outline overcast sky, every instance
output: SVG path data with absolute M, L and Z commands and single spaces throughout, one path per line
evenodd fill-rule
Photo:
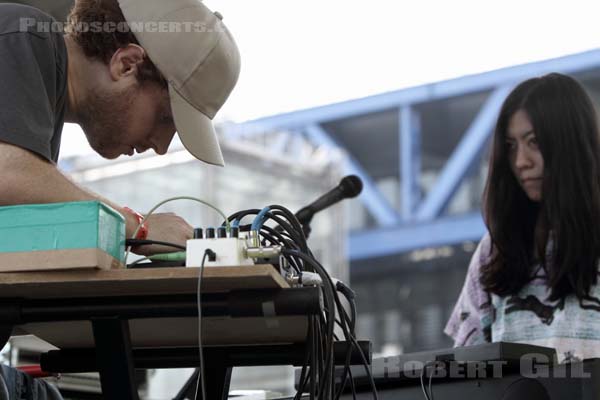
M 223 14 L 225 23 L 232 32 L 239 46 L 242 58 L 242 72 L 237 86 L 217 118 L 238 121 L 336 102 L 417 85 L 580 52 L 600 47 L 600 0 L 543 1 L 513 0 L 493 1 L 373 0 L 369 1 L 339 0 L 204 0 L 209 7 Z M 62 156 L 83 151 L 86 147 L 81 135 L 68 126 L 64 134 Z

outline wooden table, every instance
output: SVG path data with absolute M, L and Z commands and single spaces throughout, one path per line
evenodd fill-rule
M 0 273 L 0 298 L 16 298 L 48 300 L 53 299 L 76 299 L 118 297 L 125 303 L 138 296 L 160 295 L 196 295 L 199 269 L 195 268 L 151 268 L 143 269 L 93 270 L 13 273 Z M 258 317 L 244 317 L 214 316 L 203 319 L 203 344 L 208 345 L 236 345 L 266 343 L 291 343 L 304 341 L 306 332 L 306 318 L 298 316 Z M 202 293 L 228 293 L 239 290 L 253 290 L 269 291 L 289 288 L 288 284 L 271 265 L 258 265 L 249 267 L 211 267 L 204 270 Z M 196 318 L 141 318 L 129 320 L 132 345 L 138 347 L 193 346 L 198 343 Z M 90 321 L 72 320 L 29 323 L 15 327 L 14 334 L 32 334 L 61 349 L 91 347 L 95 344 Z
M 103 270 L 95 269 L 87 269 L 66 271 L 24 272 L 10 272 L 0 273 L 0 298 L 19 297 L 30 299 L 45 298 L 92 297 L 97 295 L 108 296 L 121 296 L 151 294 L 196 293 L 199 273 L 199 268 L 173 267 L 175 268 L 148 268 Z M 278 289 L 289 288 L 288 284 L 272 265 L 255 265 L 239 267 L 206 267 L 203 276 L 202 292 L 226 292 L 237 289 Z
M 144 359 L 144 368 L 165 355 L 165 351 L 190 359 L 188 352 L 197 350 L 197 288 L 199 268 L 164 268 L 0 273 L 0 332 L 5 332 L 0 341 L 8 338 L 9 333 L 32 333 L 62 350 L 48 353 L 46 368 L 61 364 L 62 354 L 72 363 L 80 362 L 81 368 L 70 366 L 75 370 L 95 370 L 100 372 L 104 397 L 128 400 L 138 398 L 133 382 L 133 369 L 136 364 L 135 353 Z M 319 291 L 315 288 L 291 288 L 270 264 L 239 267 L 205 267 L 202 285 L 203 345 L 220 346 L 217 359 L 207 359 L 207 380 L 210 399 L 226 398 L 232 364 L 223 352 L 223 347 L 250 352 L 267 345 L 292 346 L 297 352 L 302 350 L 307 331 L 308 319 L 320 311 Z M 89 360 L 89 354 L 95 354 L 95 360 Z

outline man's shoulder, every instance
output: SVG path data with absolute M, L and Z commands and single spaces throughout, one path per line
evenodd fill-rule
M 0 6 L 0 35 L 15 33 L 23 33 L 28 32 L 34 34 L 39 37 L 49 37 L 51 32 L 57 27 L 52 24 L 56 24 L 56 20 L 51 16 L 34 7 L 20 4 L 10 3 L 2 3 Z
M 30 6 L 11 3 L 0 3 L 0 57 L 5 54 L 33 56 L 39 60 L 54 60 L 61 71 L 66 71 L 66 47 L 64 41 L 62 24 L 57 22 L 53 17 L 38 9 Z

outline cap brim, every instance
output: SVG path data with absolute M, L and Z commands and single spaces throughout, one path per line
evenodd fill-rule
M 192 106 L 169 84 L 169 91 L 172 113 L 176 128 L 180 138 L 185 148 L 196 158 L 207 163 L 220 166 L 224 166 L 224 161 L 212 120 L 200 111 Z

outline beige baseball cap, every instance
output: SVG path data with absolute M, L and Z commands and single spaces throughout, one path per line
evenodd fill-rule
M 240 55 L 234 40 L 230 33 L 222 22 L 222 16 L 209 10 L 200 0 L 118 0 L 121 9 L 130 28 L 152 61 L 167 80 L 174 122 L 181 140 L 188 151 L 197 158 L 211 164 L 224 166 L 224 161 L 212 120 L 226 100 L 236 84 L 240 69 Z

